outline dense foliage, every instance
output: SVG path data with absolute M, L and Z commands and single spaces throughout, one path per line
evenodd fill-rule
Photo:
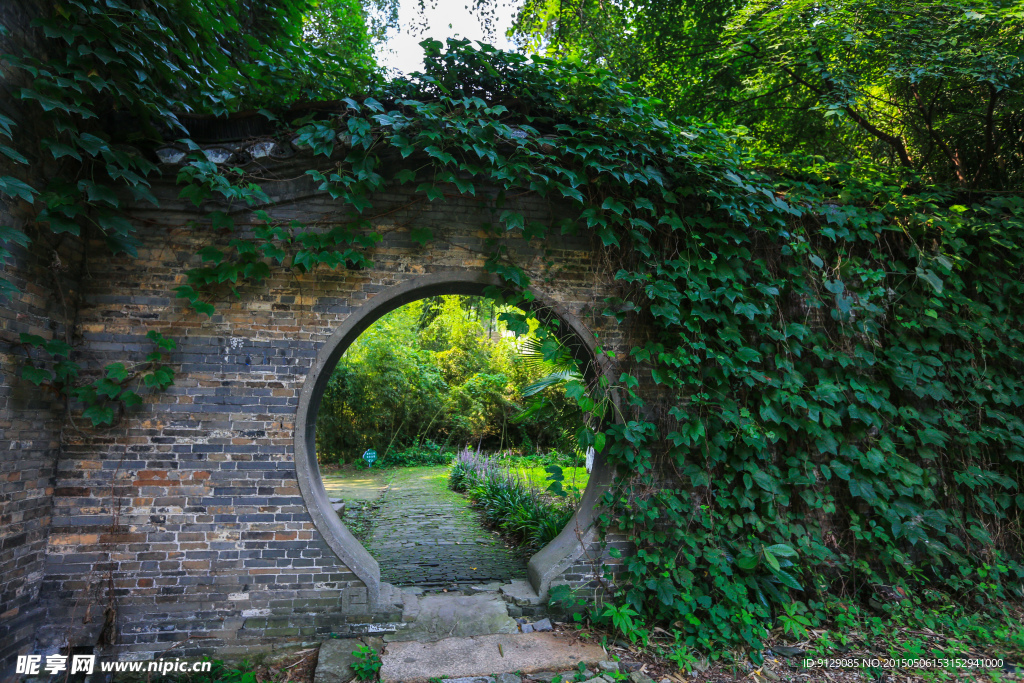
M 593 0 L 525 0 L 514 29 L 521 40 L 554 56 L 605 67 L 662 101 L 676 116 L 692 116 L 725 127 L 744 127 L 751 135 L 745 142 L 763 152 L 763 162 L 798 172 L 807 161 L 804 157 L 787 158 L 792 152 L 838 161 L 861 159 L 918 170 L 930 181 L 948 182 L 962 188 L 1013 190 L 1024 184 L 1024 15 L 1020 3 L 997 0 L 904 3 L 890 0 L 843 0 L 777 3 L 764 0 L 630 0 L 613 4 Z M 493 0 L 477 0 L 477 6 L 490 6 Z
M 441 453 L 467 445 L 490 450 L 517 449 L 531 454 L 535 449 L 571 449 L 580 421 L 578 409 L 556 388 L 550 389 L 543 409 L 525 415 L 522 391 L 543 374 L 545 365 L 529 355 L 524 345 L 506 334 L 508 328 L 496 318 L 501 310 L 488 298 L 448 296 L 416 301 L 387 314 L 367 329 L 346 352 L 330 378 L 317 418 L 317 453 L 321 462 L 353 462 L 369 447 L 377 451 L 384 464 L 429 464 L 431 450 Z
M 199 312 L 211 312 L 227 284 L 242 296 L 275 268 L 313 269 L 359 263 L 372 240 L 373 192 L 390 183 L 413 183 L 427 201 L 444 201 L 444 192 L 474 194 L 481 183 L 504 191 L 478 197 L 498 210 L 502 222 L 481 229 L 542 239 L 559 230 L 588 232 L 603 244 L 625 291 L 606 311 L 644 334 L 617 386 L 588 386 L 567 378 L 564 392 L 585 411 L 606 418 L 604 431 L 580 433 L 581 446 L 594 445 L 619 471 L 603 523 L 623 528 L 637 546 L 619 582 L 619 626 L 655 619 L 672 627 L 681 645 L 717 651 L 723 644 L 761 648 L 773 627 L 802 628 L 849 614 L 841 604 L 882 584 L 902 585 L 912 597 L 896 610 L 915 627 L 964 629 L 968 611 L 990 618 L 979 639 L 1021 642 L 1020 624 L 1009 615 L 1022 598 L 1024 423 L 1024 250 L 1024 198 L 1011 192 L 1019 186 L 1019 70 L 1013 71 L 1017 15 L 994 5 L 941 25 L 957 35 L 920 34 L 943 8 L 896 14 L 882 28 L 928 38 L 893 43 L 921 50 L 919 63 L 956 38 L 955 73 L 944 73 L 945 57 L 921 75 L 918 90 L 936 101 L 937 136 L 913 133 L 884 111 L 872 126 L 903 141 L 913 164 L 902 163 L 899 147 L 870 132 L 854 117 L 865 97 L 885 97 L 890 114 L 915 98 L 903 63 L 851 39 L 868 61 L 851 61 L 846 81 L 828 75 L 802 34 L 763 18 L 763 12 L 791 12 L 810 34 L 837 41 L 851 14 L 775 5 L 726 15 L 732 27 L 760 27 L 778 41 L 760 47 L 764 62 L 737 61 L 736 81 L 771 98 L 773 68 L 850 86 L 844 97 L 804 92 L 801 122 L 834 110 L 837 127 L 821 139 L 830 159 L 800 157 L 793 139 L 770 149 L 768 136 L 746 142 L 703 122 L 665 117 L 660 104 L 630 92 L 614 75 L 569 62 L 525 58 L 459 42 L 427 43 L 427 74 L 342 101 L 298 122 L 299 141 L 334 167 L 311 171 L 325 192 L 352 208 L 351 221 L 325 231 L 275 223 L 258 205 L 265 199 L 255 180 L 194 155 L 179 177 L 184 197 L 249 201 L 261 226 L 250 237 L 217 211 L 195 229 L 215 227 L 232 235 L 204 251 L 179 294 Z M 148 15 L 125 7 L 109 14 L 85 0 L 46 21 L 53 43 L 80 59 L 13 62 L 34 79 L 21 95 L 23 107 L 55 131 L 31 152 L 66 165 L 45 188 L 27 176 L 0 189 L 36 205 L 39 225 L 57 233 L 69 225 L 114 237 L 113 246 L 125 250 L 135 226 L 119 217 L 120 199 L 103 188 L 126 185 L 145 200 L 145 176 L 154 171 L 142 141 L 118 140 L 94 125 L 90 102 L 113 97 L 142 121 L 174 126 L 173 111 L 196 104 L 211 112 L 257 100 L 283 106 L 303 91 L 301 79 L 247 81 L 253 45 L 267 45 L 269 64 L 297 64 L 288 74 L 306 75 L 316 51 L 282 48 L 276 23 L 247 25 L 258 38 L 240 41 L 236 60 L 187 51 L 196 39 L 234 53 L 208 28 L 220 20 L 158 2 Z M 944 95 L 987 90 L 968 62 L 993 58 L 988 77 L 995 87 L 991 151 L 960 157 L 963 175 L 940 147 L 974 135 L 976 97 Z M 549 197 L 578 218 L 560 225 L 532 223 L 503 203 L 506 194 L 527 191 Z M 528 277 L 498 251 L 486 263 L 513 286 L 526 287 Z M 764 173 L 766 154 L 788 153 L 781 175 Z M 175 28 L 191 22 L 205 26 L 177 49 Z M 856 49 L 822 52 L 837 65 Z M 410 162 L 398 169 L 381 162 L 396 153 Z M 120 29 L 139 14 L 138 32 Z M 427 243 L 433 235 L 421 228 L 412 237 Z M 185 74 L 170 78 L 167 59 Z

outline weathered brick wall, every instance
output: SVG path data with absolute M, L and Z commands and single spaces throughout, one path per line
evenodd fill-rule
M 0 275 L 19 288 L 20 292 L 0 297 L 0 679 L 12 668 L 15 656 L 33 648 L 34 629 L 45 615 L 39 600 L 51 510 L 52 482 L 64 419 L 63 403 L 18 379 L 26 353 L 19 343 L 21 332 L 67 340 L 77 306 L 82 249 L 79 240 L 38 234 L 31 225 L 32 207 L 22 201 L 0 201 L 0 224 L 23 230 L 36 240 L 26 249 L 12 243 L 0 244 L 12 255 L 0 260 Z M 24 46 L 33 44 L 37 37 L 26 28 L 46 3 L 21 0 L 0 3 L 0 23 L 10 31 L 6 37 L 0 34 L 0 53 L 19 52 Z M 0 59 L 0 112 L 16 121 L 15 134 L 20 140 L 33 137 L 32 121 L 23 121 L 11 106 L 10 90 L 20 86 L 20 76 Z M 13 164 L 0 154 L 0 174 L 26 178 L 26 167 Z M 45 164 L 34 165 L 36 173 L 45 173 Z M 33 149 L 24 150 L 33 158 Z
M 374 267 L 359 271 L 320 269 L 302 276 L 278 267 L 264 284 L 240 287 L 240 300 L 222 293 L 213 318 L 195 314 L 173 294 L 202 246 L 229 240 L 188 224 L 208 212 L 178 202 L 172 187 L 157 187 L 163 206 L 135 212 L 144 235 L 138 258 L 110 257 L 96 244 L 89 251 L 76 332 L 93 368 L 111 362 L 140 362 L 152 348 L 144 334 L 155 329 L 179 341 L 170 361 L 177 372 L 174 387 L 120 418 L 113 428 L 68 430 L 54 482 L 52 519 L 42 597 L 49 614 L 37 641 L 40 651 L 64 645 L 110 644 L 111 651 L 144 658 L 175 645 L 176 655 L 215 650 L 226 655 L 256 645 L 314 641 L 332 633 L 363 632 L 400 618 L 386 591 L 379 609 L 370 611 L 364 585 L 337 559 L 314 528 L 296 482 L 294 432 L 299 391 L 319 348 L 337 327 L 376 294 L 424 273 L 482 271 L 489 249 L 481 224 L 495 219 L 474 197 L 451 195 L 433 204 L 400 188 L 374 196 L 374 228 L 385 237 L 370 253 Z M 605 348 L 624 353 L 617 327 L 602 315 L 604 297 L 613 293 L 612 273 L 601 265 L 598 248 L 587 240 L 565 236 L 545 245 L 509 239 L 509 257 L 528 272 L 538 293 L 565 308 L 598 334 Z M 276 200 L 269 212 L 278 220 L 295 218 L 327 227 L 343 209 L 302 180 L 267 184 Z M 527 220 L 551 221 L 557 208 L 538 198 L 520 198 Z M 422 248 L 409 238 L 411 227 L 432 227 L 436 240 Z M 569 572 L 589 580 L 580 564 Z
M 21 333 L 66 340 L 78 295 L 77 277 L 81 263 L 78 241 L 66 241 L 61 245 L 48 244 L 45 237 L 27 249 L 10 249 L 14 255 L 7 259 L 3 275 L 21 288 L 22 292 L 3 299 L 0 305 L 0 666 L 5 666 L 11 657 L 31 646 L 32 631 L 41 614 L 37 599 L 42 578 L 53 492 L 52 484 L 65 418 L 63 402 L 18 377 L 26 359 L 26 350 L 18 343 Z M 21 223 L 0 207 L 0 220 L 15 225 Z

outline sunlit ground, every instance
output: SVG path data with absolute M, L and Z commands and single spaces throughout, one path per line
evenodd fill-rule
M 341 469 L 336 468 L 325 468 L 322 476 L 328 496 L 333 499 L 356 500 L 375 500 L 386 487 L 395 470 L 379 469 Z M 513 474 L 519 477 L 539 491 L 545 490 L 551 482 L 545 468 L 539 466 L 527 468 L 521 467 L 513 469 Z M 563 487 L 568 490 L 572 487 L 581 492 L 585 489 L 589 480 L 589 475 L 584 467 L 563 467 Z M 450 468 L 417 468 L 429 473 L 432 478 L 447 480 L 447 474 Z
M 383 490 L 387 487 L 391 472 L 379 469 L 363 469 L 359 470 L 351 469 L 325 468 L 321 475 L 329 498 L 350 501 L 376 500 Z

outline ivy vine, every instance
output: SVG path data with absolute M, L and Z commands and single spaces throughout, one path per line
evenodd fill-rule
M 408 185 L 432 203 L 452 194 L 476 196 L 495 211 L 492 234 L 543 240 L 564 232 L 592 233 L 617 265 L 625 296 L 607 303 L 607 316 L 646 332 L 617 388 L 625 398 L 619 421 L 581 440 L 602 447 L 619 472 L 601 524 L 624 530 L 635 545 L 616 587 L 635 620 L 671 624 L 683 644 L 707 650 L 740 643 L 758 652 L 777 623 L 797 629 L 834 617 L 840 600 L 880 585 L 897 585 L 1007 620 L 1008 601 L 1021 601 L 1024 440 L 1024 199 L 1017 195 L 970 195 L 924 182 L 909 171 L 806 162 L 801 173 L 773 174 L 733 135 L 696 122 L 664 119 L 655 101 L 635 96 L 608 73 L 457 42 L 426 41 L 426 73 L 344 98 L 331 91 L 302 93 L 326 102 L 313 113 L 289 119 L 295 83 L 267 81 L 236 89 L 226 83 L 260 59 L 254 40 L 232 61 L 209 57 L 232 30 L 230 21 L 191 16 L 203 26 L 182 42 L 181 7 L 148 1 L 146 11 L 118 1 L 65 3 L 38 27 L 69 59 L 5 55 L 28 81 L 19 95 L 24 113 L 47 128 L 30 149 L 19 149 L 12 118 L 0 118 L 0 133 L 14 144 L 0 149 L 22 173 L 0 177 L 0 192 L 33 206 L 36 225 L 54 234 L 102 234 L 114 252 L 134 253 L 136 227 L 124 211 L 130 202 L 155 202 L 147 180 L 159 171 L 151 150 L 165 138 L 179 138 L 189 152 L 177 176 L 181 197 L 214 209 L 193 230 L 232 233 L 229 239 L 202 249 L 177 294 L 199 314 L 212 314 L 225 286 L 238 296 L 279 269 L 363 268 L 373 242 L 374 193 L 392 185 Z M 212 162 L 188 137 L 178 115 L 192 109 L 220 113 L 256 105 L 311 159 L 308 174 L 349 216 L 328 227 L 276 222 L 267 212 L 259 179 Z M 174 379 L 156 350 L 146 372 L 116 363 L 93 383 L 77 387 L 67 345 L 26 336 L 21 341 L 54 357 L 51 370 L 27 363 L 21 376 L 75 396 L 97 426 L 112 421 L 106 401 L 138 402 L 131 380 L 160 390 Z M 576 217 L 555 226 L 528 221 L 507 199 L 519 191 L 553 199 Z M 496 250 L 486 267 L 522 289 L 526 274 Z M 301 48 L 267 40 L 272 55 L 309 64 Z M 237 227 L 227 207 L 246 206 L 254 229 Z M 5 226 L 0 239 L 25 248 L 26 233 Z M 134 122 L 126 136 L 102 125 L 111 117 Z M 46 184 L 30 172 L 44 162 L 59 169 Z M 581 385 L 569 393 L 592 410 L 596 406 Z M 411 238 L 427 244 L 434 235 L 420 227 Z M 932 617 L 920 609 L 914 619 L 926 627 Z M 171 350 L 170 340 L 151 336 L 160 349 Z M 493 198 L 476 192 L 481 186 L 499 189 Z

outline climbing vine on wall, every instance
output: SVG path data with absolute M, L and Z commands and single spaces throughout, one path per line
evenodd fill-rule
M 1002 617 L 1007 600 L 1021 600 L 1024 439 L 1023 321 L 1024 199 L 1015 195 L 964 195 L 922 182 L 910 173 L 806 162 L 800 174 L 770 176 L 731 135 L 699 123 L 662 119 L 655 102 L 634 96 L 608 73 L 451 42 L 427 42 L 426 73 L 358 93 L 302 92 L 332 103 L 293 119 L 286 108 L 298 95 L 293 83 L 267 80 L 234 89 L 230 78 L 252 71 L 228 61 L 203 61 L 209 46 L 231 44 L 221 31 L 275 35 L 194 15 L 204 28 L 178 47 L 181 8 L 152 1 L 145 12 L 120 3 L 69 2 L 40 25 L 60 59 L 20 56 L 7 58 L 27 79 L 20 103 L 47 128 L 32 149 L 0 148 L 24 173 L 3 177 L 0 192 L 32 205 L 40 229 L 106 239 L 111 250 L 132 253 L 135 227 L 122 211 L 132 202 L 154 201 L 146 180 L 158 171 L 151 150 L 165 138 L 178 139 L 188 155 L 177 176 L 182 196 L 209 210 L 193 229 L 230 235 L 201 250 L 178 293 L 200 316 L 278 269 L 361 267 L 373 242 L 374 193 L 392 184 L 410 185 L 432 203 L 454 194 L 477 196 L 493 208 L 492 234 L 544 240 L 555 231 L 592 233 L 616 265 L 624 296 L 607 304 L 607 314 L 651 333 L 632 350 L 633 366 L 614 387 L 625 400 L 605 431 L 581 435 L 611 458 L 619 473 L 602 523 L 624 529 L 636 546 L 617 587 L 640 616 L 672 624 L 686 644 L 704 648 L 743 643 L 759 651 L 776 622 L 818 624 L 834 613 L 836 598 L 894 583 Z M 258 179 L 207 158 L 175 116 L 191 108 L 220 114 L 253 103 L 280 125 L 280 141 L 307 150 L 312 180 L 350 214 L 330 227 L 279 223 L 267 210 Z M 575 216 L 556 225 L 528 222 L 508 197 L 523 190 L 551 199 Z M 238 63 L 259 62 L 259 50 L 312 67 L 302 48 L 245 39 Z M 71 351 L 27 338 L 59 359 L 52 379 L 27 365 L 25 378 L 76 386 L 75 396 L 91 407 L 92 395 L 60 372 Z M 520 289 L 528 283 L 526 274 L 496 248 L 486 266 Z M 126 365 L 110 376 L 93 393 L 128 403 Z M 576 382 L 566 390 L 587 410 L 596 409 L 593 392 Z M 134 122 L 127 137 L 103 126 L 110 119 Z M 42 164 L 57 168 L 46 185 L 29 172 Z M 241 205 L 249 207 L 252 230 L 233 223 Z M 4 227 L 3 240 L 25 245 L 24 233 Z M 14 120 L 4 118 L 1 133 L 13 141 Z M 420 227 L 411 238 L 426 244 L 434 235 Z M 499 189 L 495 197 L 476 194 L 481 186 Z M 139 16 L 138 32 L 120 30 Z

